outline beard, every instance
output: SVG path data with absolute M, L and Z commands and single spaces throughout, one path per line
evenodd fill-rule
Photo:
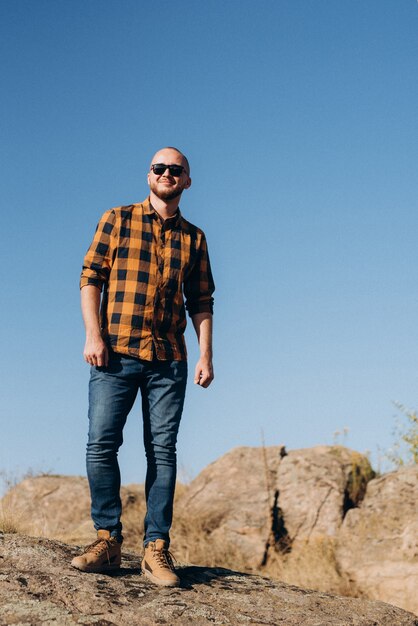
M 170 192 L 169 190 L 165 191 L 160 191 L 154 192 L 157 196 L 158 197 L 162 200 L 168 201 L 176 198 L 180 196 L 183 190 L 184 189 L 178 189 Z
M 169 201 L 179 197 L 182 193 L 185 188 L 181 186 L 175 189 L 159 189 L 156 183 L 150 185 L 150 188 L 156 196 L 160 199 L 164 201 Z

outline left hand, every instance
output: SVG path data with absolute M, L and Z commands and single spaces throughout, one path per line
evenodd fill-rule
M 213 366 L 211 358 L 200 357 L 195 369 L 194 383 L 206 388 L 210 385 L 214 378 Z

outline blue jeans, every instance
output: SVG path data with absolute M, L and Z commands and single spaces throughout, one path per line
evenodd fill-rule
M 121 482 L 117 453 L 123 441 L 123 427 L 140 388 L 142 399 L 143 429 L 147 466 L 145 489 L 147 509 L 144 526 L 144 545 L 159 538 L 169 541 L 169 531 L 172 523 L 173 505 L 176 477 L 176 442 L 184 401 L 187 378 L 187 363 L 183 361 L 146 361 L 110 352 L 108 367 L 92 367 L 89 388 L 89 431 L 86 460 L 91 496 L 91 512 L 95 529 L 106 529 L 121 541 L 122 536 L 120 486 Z

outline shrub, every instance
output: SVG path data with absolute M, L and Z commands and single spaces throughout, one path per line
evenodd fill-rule
M 403 404 L 394 403 L 400 414 L 397 418 L 394 430 L 395 441 L 392 447 L 386 454 L 387 459 L 398 467 L 410 464 L 418 464 L 418 415 L 416 411 L 405 408 Z

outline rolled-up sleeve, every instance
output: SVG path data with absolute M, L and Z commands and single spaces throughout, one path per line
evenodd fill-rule
M 104 283 L 108 282 L 115 246 L 114 247 L 115 213 L 112 209 L 104 213 L 98 224 L 96 230 L 93 240 L 85 256 L 80 279 L 80 288 L 88 285 L 92 285 L 102 289 Z
M 210 263 L 206 240 L 203 233 L 199 248 L 196 261 L 191 271 L 184 284 L 184 294 L 186 299 L 185 306 L 190 317 L 198 313 L 205 312 L 213 313 L 213 304 L 214 300 L 212 295 L 215 289 Z

